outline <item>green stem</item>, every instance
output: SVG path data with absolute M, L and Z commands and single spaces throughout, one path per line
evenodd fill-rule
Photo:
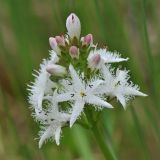
M 93 118 L 92 114 L 92 110 L 86 110 L 85 112 L 87 119 L 91 126 L 91 128 L 90 128 L 94 135 L 100 148 L 103 153 L 104 156 L 106 160 L 117 160 L 117 158 L 112 155 L 114 154 L 112 154 L 108 145 L 106 142 L 105 137 L 104 139 L 100 131 L 99 130 L 99 129 L 96 123 Z M 88 106 L 87 107 L 88 109 Z

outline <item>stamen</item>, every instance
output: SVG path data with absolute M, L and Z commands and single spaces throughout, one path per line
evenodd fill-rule
M 68 85 L 72 85 L 72 81 L 71 83 L 70 80 Z
M 118 81 L 115 85 L 115 87 L 119 85 L 120 85 L 120 81 Z
M 86 95 L 85 93 L 81 91 L 80 94 L 81 97 L 87 96 Z
M 90 88 L 94 87 L 92 86 L 94 85 L 89 85 Z
M 74 97 L 74 94 L 71 94 L 71 97 Z

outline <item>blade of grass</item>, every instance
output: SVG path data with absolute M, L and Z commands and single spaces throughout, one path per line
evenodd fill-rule
M 141 128 L 144 126 L 141 126 L 139 121 L 140 121 L 135 111 L 133 106 L 131 106 L 131 113 L 134 123 L 135 131 L 137 132 L 139 139 L 139 141 L 142 147 L 144 154 L 143 152 L 144 158 L 146 160 L 151 160 L 150 154 L 149 150 L 147 146 L 147 143 L 144 142 L 146 142 L 144 134 Z

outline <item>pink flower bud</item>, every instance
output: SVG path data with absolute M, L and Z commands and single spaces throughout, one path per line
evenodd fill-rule
M 81 30 L 81 26 L 79 18 L 73 13 L 71 13 L 68 17 L 66 21 L 66 27 L 68 31 L 68 36 L 69 34 L 70 38 L 77 37 L 75 38 L 79 39 Z
M 92 34 L 89 34 L 85 36 L 83 40 L 83 44 L 89 45 L 93 43 L 93 38 Z
M 56 46 L 57 48 L 57 43 L 55 38 L 54 37 L 50 37 L 49 40 L 50 45 L 53 50 L 55 49 Z
M 96 54 L 94 55 L 92 60 L 95 65 L 98 65 L 101 59 L 100 55 L 98 54 Z
M 52 37 L 49 38 L 49 43 L 53 51 L 55 51 L 59 56 L 61 52 L 58 46 L 57 45 L 56 38 Z
M 59 65 L 53 64 L 49 64 L 48 66 L 47 64 L 46 70 L 48 73 L 58 76 L 63 76 L 66 72 L 66 71 L 65 67 Z
M 70 54 L 72 58 L 74 58 L 78 59 L 79 57 L 79 49 L 75 46 L 71 46 L 69 50 L 69 54 Z
M 55 38 L 58 46 L 59 45 L 65 46 L 65 43 L 64 36 L 56 36 Z
M 100 54 L 96 53 L 97 54 L 93 54 L 88 57 L 88 67 L 92 69 L 92 70 L 96 68 L 98 68 L 98 66 L 99 66 L 101 61 L 101 57 Z

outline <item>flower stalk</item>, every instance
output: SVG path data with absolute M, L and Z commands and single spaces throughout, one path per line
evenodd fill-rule
M 90 125 L 91 125 L 90 129 L 92 132 L 102 152 L 106 160 L 117 160 L 117 159 L 112 153 L 105 139 L 101 133 L 97 125 L 97 123 L 93 118 L 92 112 L 91 110 L 87 109 L 89 110 L 86 109 L 85 114 Z M 91 107 L 89 106 L 87 106 L 87 108 Z

